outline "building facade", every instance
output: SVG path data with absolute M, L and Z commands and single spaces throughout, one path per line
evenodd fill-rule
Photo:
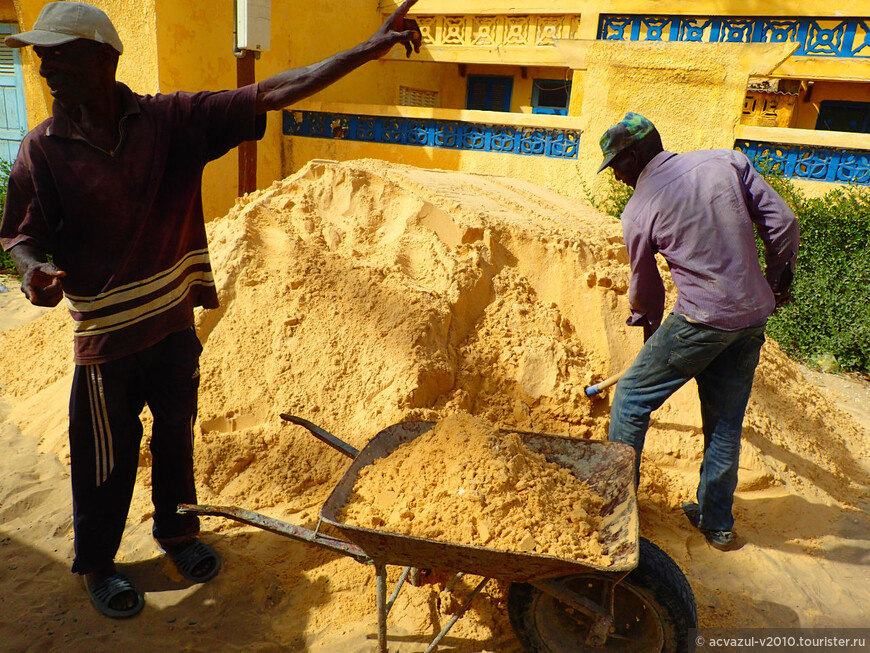
M 425 38 L 422 53 L 407 58 L 400 47 L 284 113 L 270 116 L 267 134 L 257 147 L 257 184 L 260 188 L 301 168 L 310 159 L 378 158 L 421 166 L 521 177 L 577 199 L 606 191 L 604 176 L 594 174 L 600 159 L 598 136 L 628 110 L 646 114 L 659 126 L 666 147 L 678 151 L 707 147 L 738 148 L 766 166 L 789 176 L 814 193 L 845 183 L 870 185 L 870 17 L 866 0 L 838 0 L 816 5 L 787 0 L 736 3 L 719 0 L 639 2 L 635 0 L 467 0 L 420 0 L 411 10 Z M 118 77 L 140 93 L 229 88 L 237 84 L 238 60 L 234 52 L 234 0 L 91 0 L 111 15 L 125 44 Z M 256 79 L 321 59 L 367 38 L 399 4 L 390 0 L 325 0 L 302 7 L 286 0 L 271 0 L 271 47 L 255 60 Z M 38 63 L 29 50 L 0 54 L 0 82 L 6 78 L 6 123 L 0 125 L 0 137 L 13 142 L 24 105 L 30 128 L 50 114 L 50 97 L 37 74 Z M 208 218 L 225 213 L 237 195 L 238 154 L 232 153 L 207 167 L 203 192 Z M 45 0 L 0 0 L 0 20 L 7 31 L 30 29 Z M 0 148 L 0 156 L 11 157 L 15 142 Z

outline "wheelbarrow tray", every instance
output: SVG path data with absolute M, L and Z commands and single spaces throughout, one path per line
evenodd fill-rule
M 613 563 L 605 568 L 579 559 L 569 559 L 543 554 L 506 551 L 480 546 L 438 541 L 343 523 L 339 516 L 351 493 L 360 471 L 380 458 L 388 456 L 402 444 L 412 441 L 433 427 L 436 423 L 416 421 L 393 425 L 381 431 L 363 448 L 335 487 L 320 511 L 321 519 L 340 531 L 346 538 L 360 547 L 375 561 L 383 564 L 451 570 L 517 582 L 588 572 L 592 569 L 609 572 L 624 572 L 637 567 L 639 546 L 638 512 L 634 482 L 634 450 L 626 444 L 592 441 L 519 431 L 504 431 L 518 434 L 529 449 L 544 455 L 548 461 L 563 465 L 605 499 L 599 536 L 603 548 Z

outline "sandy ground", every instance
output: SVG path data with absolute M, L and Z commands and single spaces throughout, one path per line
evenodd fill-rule
M 618 227 L 591 211 L 515 182 L 360 163 L 354 166 L 312 165 L 298 176 L 248 198 L 211 227 L 212 255 L 223 309 L 198 316 L 198 331 L 205 344 L 197 461 L 201 502 L 242 506 L 313 529 L 321 505 L 349 461 L 276 416 L 284 410 L 308 417 L 359 448 L 381 428 L 408 419 L 434 419 L 464 409 L 506 427 L 601 439 L 606 435 L 607 398 L 591 403 L 577 391 L 626 365 L 638 345 L 637 335 L 621 327 L 627 278 Z M 203 537 L 223 553 L 222 574 L 205 586 L 189 586 L 157 551 L 151 537 L 147 448 L 119 559 L 121 566 L 147 594 L 147 608 L 132 621 L 110 621 L 93 610 L 77 577 L 70 574 L 72 535 L 65 427 L 71 364 L 71 333 L 65 309 L 34 309 L 9 280 L 10 292 L 0 293 L 0 550 L 0 650 L 11 651 L 183 650 L 188 651 L 372 651 L 376 620 L 373 570 L 346 558 L 220 518 L 203 519 Z M 639 496 L 642 533 L 667 551 L 684 570 L 695 592 L 701 627 L 870 627 L 866 606 L 870 604 L 870 385 L 862 379 L 816 373 L 788 361 L 775 346 L 766 344 L 747 418 L 735 511 L 741 548 L 726 554 L 713 549 L 688 525 L 677 506 L 693 496 L 701 447 L 696 398 L 688 385 L 653 417 Z M 390 651 L 421 651 L 450 616 L 450 605 L 467 594 L 471 579 L 448 598 L 439 586 L 407 587 L 390 615 Z M 442 651 L 520 653 L 505 613 L 505 586 L 492 582 L 443 643 Z

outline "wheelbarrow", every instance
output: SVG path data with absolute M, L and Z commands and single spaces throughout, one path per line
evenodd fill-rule
M 571 653 L 586 651 L 678 652 L 689 650 L 689 629 L 697 627 L 697 611 L 691 587 L 676 563 L 654 544 L 639 536 L 637 503 L 634 481 L 634 450 L 625 444 L 591 441 L 523 431 L 504 431 L 518 434 L 528 448 L 565 467 L 605 499 L 599 540 L 612 562 L 606 568 L 584 560 L 567 559 L 543 554 L 498 550 L 486 547 L 439 541 L 342 523 L 340 514 L 362 469 L 430 430 L 436 422 L 415 421 L 396 424 L 381 431 L 360 451 L 307 420 L 282 413 L 282 419 L 302 426 L 315 436 L 354 460 L 321 508 L 317 527 L 312 530 L 239 508 L 181 504 L 178 512 L 222 516 L 344 555 L 375 568 L 378 617 L 378 652 L 387 653 L 387 616 L 406 580 L 413 584 L 423 570 L 449 570 L 456 573 L 448 588 L 465 574 L 483 577 L 466 600 L 424 651 L 432 652 L 491 578 L 509 582 L 508 599 L 509 618 L 516 635 L 526 650 L 538 653 Z M 405 567 L 391 594 L 387 597 L 387 565 Z M 346 540 L 319 532 L 322 523 L 335 528 Z

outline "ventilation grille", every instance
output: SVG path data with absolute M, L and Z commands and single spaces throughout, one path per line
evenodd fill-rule
M 412 88 L 404 86 L 400 86 L 399 91 L 399 106 L 429 107 L 433 108 L 438 107 L 438 92 Z

